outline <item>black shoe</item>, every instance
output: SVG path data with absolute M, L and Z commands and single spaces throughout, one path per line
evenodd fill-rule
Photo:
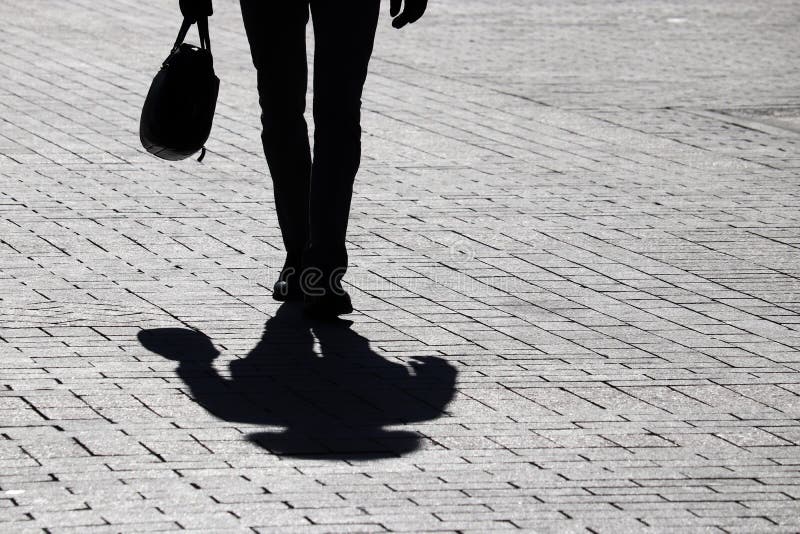
M 287 301 L 298 301 L 302 300 L 302 292 L 300 289 L 299 284 L 293 284 L 283 280 L 279 280 L 274 283 L 272 297 L 274 300 L 282 302 Z
M 348 293 L 343 291 L 341 294 L 330 292 L 320 295 L 305 295 L 304 300 L 304 313 L 309 317 L 321 319 L 330 319 L 342 315 L 352 313 L 353 309 L 350 297 Z
M 273 292 L 272 296 L 274 300 L 282 302 L 287 301 L 298 301 L 303 299 L 303 293 L 300 286 L 299 277 L 296 270 L 284 268 L 281 272 L 278 279 L 273 286 Z

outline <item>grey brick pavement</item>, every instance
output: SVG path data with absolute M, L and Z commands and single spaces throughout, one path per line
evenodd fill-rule
M 800 10 L 793 0 L 706 2 L 623 1 L 435 0 L 423 23 L 396 33 L 383 18 L 365 97 L 364 166 L 358 179 L 349 236 L 353 267 L 348 278 L 357 310 L 351 328 L 309 325 L 268 298 L 270 285 L 282 260 L 268 177 L 260 153 L 254 78 L 235 1 L 218 0 L 211 26 L 222 93 L 206 161 L 170 165 L 142 153 L 136 131 L 142 96 L 178 25 L 174 2 L 22 0 L 0 3 L 0 181 L 0 532 L 286 531 L 793 532 L 800 530 L 800 351 L 798 134 L 757 120 L 760 107 L 795 112 L 800 105 L 796 31 Z M 138 341 L 146 332 L 163 334 L 154 352 Z

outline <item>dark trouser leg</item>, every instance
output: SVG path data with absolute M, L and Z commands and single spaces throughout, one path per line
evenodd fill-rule
M 311 161 L 307 127 L 304 116 L 307 82 L 307 65 L 305 36 L 309 13 L 308 0 L 273 1 L 269 0 L 241 0 L 242 14 L 254 64 L 257 70 L 259 100 L 262 112 L 262 142 L 273 183 L 276 211 L 287 255 L 286 266 L 300 269 L 302 253 L 308 239 L 308 216 Z
M 306 266 L 319 268 L 324 277 L 323 281 L 327 286 L 331 276 L 340 278 L 347 266 L 345 242 L 354 179 L 360 163 L 360 119 L 361 97 L 373 45 L 379 11 L 380 0 L 310 0 L 315 37 L 314 78 L 314 158 L 311 176 L 310 205 L 309 248 L 307 252 Z

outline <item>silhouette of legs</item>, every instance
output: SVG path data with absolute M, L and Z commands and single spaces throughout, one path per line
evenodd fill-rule
M 345 2 L 318 0 L 279 2 L 264 0 L 241 0 L 242 13 L 257 73 L 263 127 L 262 140 L 273 181 L 277 214 L 287 254 L 286 267 L 314 267 L 321 273 L 318 289 L 326 292 L 337 285 L 347 266 L 345 240 L 354 180 L 360 161 L 360 118 L 361 96 L 372 50 L 379 11 L 380 0 L 349 0 Z M 314 66 L 314 157 L 312 166 L 306 122 L 303 117 L 307 79 L 305 29 L 311 10 L 316 43 Z
M 311 170 L 311 158 L 307 126 L 304 116 L 307 85 L 307 65 L 305 35 L 309 14 L 307 2 L 298 1 L 280 2 L 260 0 L 241 0 L 241 6 L 245 27 L 257 76 L 262 126 L 262 143 L 272 179 L 277 215 L 287 255 L 285 266 L 300 270 L 303 252 L 308 238 L 308 199 Z
M 379 0 L 349 0 L 345 2 L 320 0 L 310 2 L 316 43 L 314 63 L 314 159 L 311 180 L 309 246 L 306 264 L 321 270 L 325 281 L 332 275 L 340 279 L 348 265 L 345 241 L 354 179 L 359 167 L 361 152 L 361 136 L 360 117 L 362 89 L 366 79 L 369 60 L 372 52 L 379 11 Z

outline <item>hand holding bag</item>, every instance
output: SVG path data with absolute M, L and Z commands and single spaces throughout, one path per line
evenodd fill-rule
M 200 150 L 201 154 L 197 161 L 202 161 L 205 154 L 205 144 L 210 134 L 219 88 L 219 80 L 214 72 L 208 29 L 208 17 L 196 18 L 200 40 L 200 48 L 183 42 L 189 29 L 193 23 L 193 19 L 185 17 L 172 50 L 153 80 L 143 106 L 140 122 L 140 139 L 145 149 L 159 158 L 172 161 L 185 159 Z

